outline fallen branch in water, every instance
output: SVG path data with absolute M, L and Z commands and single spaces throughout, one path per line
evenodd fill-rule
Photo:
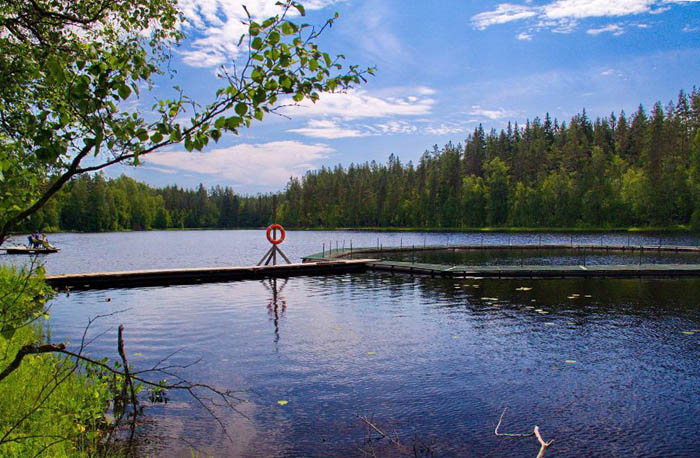
M 536 425 L 532 433 L 499 433 L 499 427 L 501 426 L 502 420 L 507 408 L 505 408 L 502 413 L 496 426 L 495 431 L 495 435 L 499 437 L 536 437 L 539 442 L 541 447 L 536 457 L 537 458 L 542 458 L 547 448 L 553 444 L 555 440 L 551 440 L 547 442 L 543 439 L 540 433 L 539 427 Z
M 397 448 L 403 452 L 406 452 L 406 448 L 396 439 L 392 437 L 383 431 L 375 425 L 367 418 L 362 416 L 358 416 L 360 420 L 366 424 L 370 428 L 373 430 L 383 438 L 385 438 L 397 447 Z

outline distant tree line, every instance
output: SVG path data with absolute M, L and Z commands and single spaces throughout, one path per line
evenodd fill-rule
M 525 126 L 511 125 L 499 132 L 493 129 L 487 133 L 479 125 L 463 144 L 451 144 L 425 152 L 417 164 L 403 164 L 393 154 L 385 166 L 374 162 L 309 172 L 301 179 L 290 179 L 277 218 L 292 226 L 448 228 L 498 226 L 536 227 L 605 227 L 686 225 L 692 221 L 700 227 L 700 93 L 694 88 L 690 95 L 681 91 L 675 104 L 671 101 L 665 108 L 658 102 L 647 115 L 642 105 L 630 118 L 623 112 L 591 121 L 584 111 L 571 119 L 569 123 L 552 120 L 549 115 L 526 122 Z
M 222 228 L 259 227 L 268 224 L 272 220 L 275 196 L 269 194 L 254 196 L 239 196 L 229 187 L 215 187 L 208 190 L 202 185 L 195 189 L 185 189 L 175 185 L 156 189 L 125 176 L 110 180 L 99 174 L 81 176 L 73 180 L 43 209 L 32 217 L 22 229 L 27 231 L 40 230 L 59 230 L 93 232 L 179 228 Z
M 690 225 L 700 230 L 700 93 L 694 88 L 689 95 L 681 91 L 676 103 L 655 104 L 649 114 L 641 106 L 629 117 L 623 112 L 591 121 L 584 111 L 565 123 L 549 117 L 530 119 L 522 126 L 509 124 L 505 130 L 485 132 L 480 124 L 462 144 L 451 144 L 425 152 L 417 164 L 404 164 L 392 153 L 387 164 L 369 163 L 320 169 L 291 179 L 283 193 L 241 197 L 229 187 L 186 189 L 175 186 L 155 189 L 124 176 L 108 181 L 101 175 L 83 176 L 70 182 L 60 195 L 26 224 L 24 230 L 47 228 L 80 231 L 106 231 L 181 228 L 216 228 L 261 227 L 271 222 L 275 208 L 278 221 L 291 227 L 402 227 L 425 228 L 536 227 L 606 227 Z

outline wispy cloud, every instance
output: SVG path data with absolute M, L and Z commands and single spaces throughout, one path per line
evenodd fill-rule
M 293 141 L 280 141 L 257 144 L 240 144 L 229 147 L 213 149 L 205 152 L 172 151 L 153 154 L 146 159 L 147 163 L 176 170 L 196 173 L 227 180 L 240 185 L 257 185 L 262 182 L 271 187 L 283 187 L 291 176 L 301 176 L 307 171 L 316 168 L 315 162 L 327 158 L 334 150 L 325 144 L 309 144 Z
M 375 131 L 378 131 L 383 134 L 407 134 L 414 133 L 418 130 L 416 126 L 412 124 L 405 121 L 397 121 L 393 120 L 387 122 L 375 124 L 373 127 Z
M 240 51 L 237 45 L 241 35 L 246 32 L 246 26 L 241 22 L 248 19 L 242 5 L 245 4 L 254 20 L 261 20 L 279 14 L 281 10 L 273 0 L 178 0 L 178 7 L 183 13 L 183 27 L 193 39 L 185 49 L 180 51 L 186 64 L 197 67 L 211 67 L 221 65 L 237 57 Z M 306 10 L 316 10 L 321 9 L 343 0 L 313 0 L 304 3 Z M 293 9 L 289 14 L 294 15 L 299 14 Z
M 433 135 L 443 135 L 452 134 L 465 133 L 467 129 L 464 125 L 456 123 L 443 123 L 436 126 L 429 126 L 425 128 L 425 133 Z
M 501 108 L 491 109 L 487 109 L 483 108 L 478 105 L 474 105 L 469 112 L 470 115 L 488 118 L 488 119 L 495 120 L 503 119 L 513 117 L 517 115 L 515 112 Z
M 534 36 L 530 33 L 521 32 L 515 38 L 521 41 L 531 41 L 533 37 Z
M 309 101 L 303 101 L 298 105 L 286 108 L 284 112 L 295 116 L 326 117 L 338 117 L 344 119 L 370 118 L 374 117 L 378 118 L 392 116 L 410 116 L 430 114 L 435 101 L 432 97 L 419 90 L 415 91 L 406 91 L 405 95 L 395 96 L 379 96 L 362 89 L 355 89 L 342 93 L 324 93 L 316 103 Z
M 494 11 L 483 12 L 472 17 L 472 24 L 478 29 L 482 30 L 487 28 L 492 25 L 506 23 L 516 21 L 533 17 L 538 15 L 538 8 L 525 5 L 521 5 L 506 3 L 498 5 Z
M 394 64 L 408 57 L 409 53 L 405 50 L 405 45 L 399 37 L 395 22 L 396 12 L 385 2 L 370 1 L 354 9 L 348 17 L 343 16 L 343 21 L 348 23 L 343 29 L 355 46 L 367 53 L 376 64 Z M 359 29 L 363 33 L 356 33 Z
M 293 129 L 289 129 L 288 131 L 310 137 L 329 139 L 333 139 L 353 137 L 362 137 L 372 135 L 368 132 L 339 125 L 338 120 L 310 120 L 305 127 Z
M 616 36 L 618 36 L 624 33 L 624 29 L 618 24 L 609 24 L 609 25 L 598 28 L 589 29 L 585 32 L 591 35 L 598 35 L 602 33 L 611 33 Z
M 546 29 L 560 33 L 571 33 L 582 19 L 613 17 L 619 18 L 633 15 L 662 13 L 670 8 L 672 3 L 684 3 L 676 0 L 555 0 L 538 6 L 531 5 L 529 1 L 524 4 L 506 3 L 499 4 L 494 10 L 480 13 L 471 18 L 472 25 L 477 29 L 482 30 L 494 25 L 518 21 L 527 21 L 530 29 L 526 32 L 519 35 L 530 36 L 532 32 Z

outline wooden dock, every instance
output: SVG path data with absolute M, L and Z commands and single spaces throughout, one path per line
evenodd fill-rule
M 45 277 L 48 284 L 57 289 L 101 289 L 192 284 L 314 275 L 329 275 L 370 270 L 447 277 L 534 278 L 591 278 L 598 277 L 619 278 L 700 276 L 700 264 L 655 264 L 546 266 L 540 265 L 508 265 L 496 266 L 433 264 L 380 260 L 383 253 L 430 251 L 495 250 L 514 250 L 559 249 L 593 251 L 646 252 L 673 252 L 700 253 L 700 247 L 662 246 L 539 245 L 513 245 L 505 246 L 485 245 L 469 246 L 390 247 L 377 249 L 333 250 L 306 256 L 303 263 L 260 266 L 169 269 L 51 275 Z M 361 254 L 363 259 L 349 259 Z
M 60 290 L 65 289 L 96 289 L 119 288 L 222 282 L 236 280 L 244 280 L 314 275 L 329 275 L 343 273 L 363 271 L 367 269 L 368 263 L 377 259 L 359 259 L 355 260 L 323 260 L 315 262 L 264 266 L 193 268 L 86 273 L 57 275 L 49 275 L 44 278 L 49 285 Z

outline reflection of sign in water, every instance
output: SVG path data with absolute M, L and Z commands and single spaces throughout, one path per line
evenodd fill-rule
M 288 279 L 283 279 L 278 286 L 278 281 L 275 277 L 271 279 L 263 280 L 262 283 L 265 288 L 273 294 L 267 305 L 268 313 L 272 319 L 274 324 L 275 334 L 274 342 L 277 343 L 279 340 L 279 320 L 286 310 L 287 304 L 285 299 L 281 294 L 287 283 Z

